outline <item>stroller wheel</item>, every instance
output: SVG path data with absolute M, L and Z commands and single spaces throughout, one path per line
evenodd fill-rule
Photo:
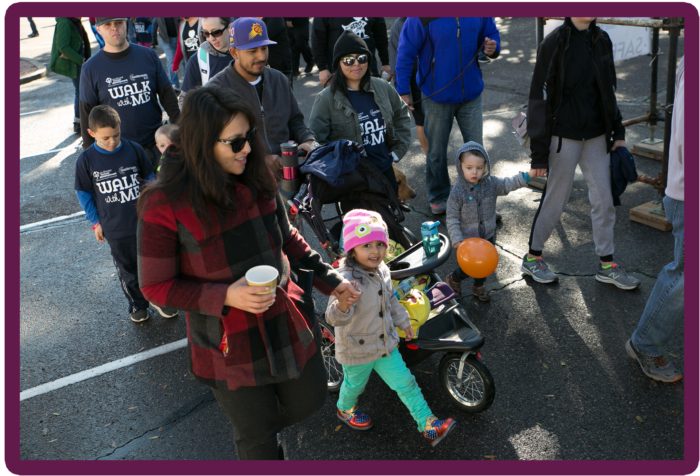
M 335 338 L 333 328 L 323 321 L 319 319 L 319 323 L 321 330 L 321 350 L 327 375 L 327 387 L 329 392 L 333 393 L 337 393 L 340 389 L 344 376 L 342 365 L 338 363 L 335 357 Z
M 464 361 L 461 378 L 458 378 L 459 370 L 462 354 L 456 353 L 447 353 L 441 360 L 439 370 L 441 384 L 451 398 L 453 403 L 462 410 L 472 413 L 483 411 L 490 407 L 495 397 L 495 388 L 492 377 L 488 369 L 473 355 L 469 355 Z

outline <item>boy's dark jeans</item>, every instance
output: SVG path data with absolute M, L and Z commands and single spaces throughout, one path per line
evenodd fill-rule
M 452 279 L 460 282 L 470 277 L 458 266 L 452 273 Z M 483 286 L 487 278 L 474 278 L 473 286 L 478 287 Z M 495 240 L 493 235 L 492 237 L 486 240 L 495 245 Z
M 136 235 L 117 239 L 112 238 L 107 240 L 111 250 L 113 261 L 120 279 L 122 289 L 129 303 L 129 314 L 141 309 L 145 309 L 149 307 L 149 303 L 144 297 L 139 288 L 137 262 L 138 258 L 137 251 L 137 242 Z

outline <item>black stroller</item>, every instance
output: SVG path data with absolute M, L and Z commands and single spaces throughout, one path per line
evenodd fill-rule
M 374 165 L 363 159 L 353 172 L 342 176 L 344 183 L 341 187 L 334 187 L 312 175 L 307 176 L 294 200 L 292 215 L 296 227 L 310 226 L 336 268 L 340 255 L 340 240 L 343 214 L 353 208 L 363 208 L 376 211 L 382 215 L 389 228 L 390 238 L 403 246 L 405 251 L 388 262 L 392 279 L 399 280 L 418 275 L 429 275 L 432 284 L 442 282 L 434 270 L 446 262 L 453 248 L 448 237 L 440 234 L 441 248 L 437 255 L 426 258 L 422 245 L 410 231 L 400 224 L 404 219 L 403 209 L 387 180 Z M 436 352 L 444 353 L 439 365 L 439 378 L 444 389 L 458 408 L 470 412 L 480 412 L 490 407 L 495 396 L 494 382 L 489 370 L 481 361 L 479 350 L 484 345 L 484 338 L 454 298 L 431 310 L 428 320 L 420 327 L 418 337 L 407 343 L 402 337 L 399 343 L 399 351 L 408 367 L 420 363 Z M 327 372 L 329 392 L 339 392 L 343 379 L 343 371 L 334 354 L 335 342 L 334 329 L 324 319 L 319 319 L 322 332 L 322 351 Z M 334 205 L 336 215 L 324 219 L 322 212 L 323 205 Z

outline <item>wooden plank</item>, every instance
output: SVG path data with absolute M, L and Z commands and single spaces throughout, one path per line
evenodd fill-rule
M 631 151 L 634 155 L 635 154 L 652 159 L 661 160 L 663 156 L 664 143 L 662 142 L 655 144 L 647 144 L 640 142 L 633 144 Z
M 668 223 L 664 216 L 652 213 L 651 210 L 660 206 L 652 201 L 630 209 L 630 220 L 664 231 L 672 231 L 672 224 Z

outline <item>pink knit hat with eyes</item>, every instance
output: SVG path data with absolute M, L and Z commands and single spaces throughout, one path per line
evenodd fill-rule
M 376 212 L 362 209 L 350 210 L 344 217 L 343 222 L 343 248 L 348 251 L 358 246 L 375 241 L 380 241 L 384 243 L 388 246 L 388 234 L 387 227 L 380 214 Z

